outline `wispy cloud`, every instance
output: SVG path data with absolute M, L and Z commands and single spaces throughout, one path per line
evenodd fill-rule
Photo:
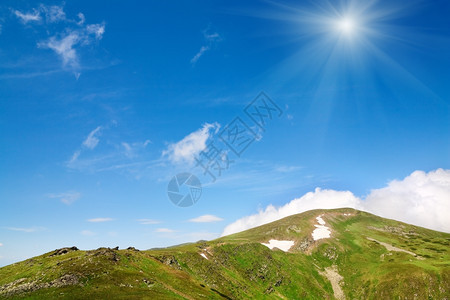
M 222 40 L 221 36 L 216 32 L 211 33 L 210 31 L 210 27 L 209 27 L 203 31 L 203 36 L 205 41 L 205 45 L 201 46 L 200 50 L 197 52 L 191 60 L 191 64 L 195 65 L 200 58 L 208 51 L 212 49 L 215 45 L 218 42 Z
M 170 160 L 173 164 L 182 163 L 186 163 L 191 164 L 194 162 L 194 158 L 202 151 L 206 148 L 208 139 L 220 129 L 220 125 L 218 123 L 208 124 L 210 123 L 205 123 L 202 128 L 201 128 L 196 131 L 191 133 L 185 137 L 180 141 L 169 145 L 168 147 L 162 154 Z
M 41 11 L 43 11 L 46 16 L 46 18 L 47 22 L 52 23 L 58 22 L 67 20 L 66 19 L 66 15 L 64 11 L 62 6 L 49 6 L 41 5 Z
M 88 135 L 82 143 L 81 145 L 81 149 L 77 149 L 72 155 L 70 159 L 67 163 L 68 168 L 69 167 L 73 167 L 75 165 L 83 150 L 83 149 L 87 149 L 92 150 L 97 146 L 100 140 L 99 139 L 100 134 L 101 136 L 101 131 L 103 128 L 102 126 L 98 126 L 88 134 Z
M 109 218 L 91 218 L 93 219 L 88 219 L 87 222 L 95 223 L 106 222 L 112 221 L 115 219 Z
M 85 18 L 84 14 L 80 12 L 80 13 L 77 14 L 78 19 L 79 17 L 79 22 L 78 20 L 77 25 L 81 26 L 82 25 L 84 24 L 86 19 Z
M 160 233 L 173 233 L 177 231 L 167 228 L 159 228 L 155 230 L 155 232 Z
M 123 147 L 125 156 L 129 157 L 127 158 L 132 158 L 136 157 L 138 152 L 144 150 L 151 142 L 150 140 L 146 140 L 143 142 L 133 142 L 135 143 L 122 142 L 121 145 Z
M 52 32 L 49 28 L 45 28 L 45 32 L 49 37 L 48 39 L 39 41 L 37 44 L 38 48 L 47 49 L 52 50 L 61 59 L 62 63 L 63 69 L 73 71 L 77 79 L 80 75 L 80 69 L 81 69 L 78 52 L 78 48 L 90 45 L 97 41 L 101 40 L 105 31 L 105 23 L 91 24 L 85 24 L 86 19 L 83 13 L 78 13 L 77 20 L 67 18 L 63 6 L 49 6 L 41 4 L 39 7 L 34 9 L 30 12 L 25 13 L 17 10 L 12 11 L 14 14 L 22 23 L 27 24 L 31 22 L 41 25 L 44 23 L 64 23 L 65 27 L 64 31 L 56 32 Z
M 61 57 L 64 66 L 69 66 L 73 68 L 78 68 L 79 66 L 78 58 L 76 50 L 75 51 L 74 46 L 78 43 L 80 38 L 77 32 L 72 32 L 64 37 L 59 39 L 55 36 L 51 37 L 47 41 L 38 43 L 38 47 L 43 48 L 48 48 L 52 50 Z
M 21 12 L 17 10 L 14 11 L 14 13 L 21 22 L 25 24 L 32 21 L 39 21 L 41 20 L 40 11 L 35 9 L 34 8 L 32 12 L 24 13 Z
M 87 137 L 83 142 L 82 145 L 89 149 L 93 149 L 97 146 L 99 142 L 99 138 L 98 137 L 100 136 L 102 128 L 102 126 L 98 126 L 98 127 L 91 131 Z
M 13 231 L 24 232 L 29 233 L 41 231 L 45 230 L 45 228 L 43 227 L 30 227 L 26 228 L 20 227 L 6 227 L 6 229 Z
M 214 215 L 203 215 L 189 220 L 187 221 L 197 223 L 203 223 L 218 222 L 223 220 L 223 219 Z
M 81 193 L 74 191 L 68 191 L 70 192 L 60 193 L 53 193 L 46 195 L 50 198 L 55 198 L 59 199 L 62 203 L 69 205 L 76 201 L 77 200 L 81 197 Z
M 191 64 L 195 64 L 205 52 L 209 50 L 211 48 L 208 46 L 202 46 L 198 52 L 196 54 L 191 60 Z
M 16 16 L 19 20 L 25 24 L 32 21 L 36 22 L 40 21 L 44 18 L 47 23 L 54 23 L 62 21 L 71 21 L 66 18 L 66 15 L 64 11 L 63 6 L 56 6 L 58 5 L 49 6 L 42 4 L 39 7 L 34 9 L 30 12 L 22 12 L 18 10 L 13 11 Z
M 80 235 L 87 236 L 93 236 L 97 234 L 89 230 L 84 230 L 80 232 L 82 234 Z
M 0 247 L 3 246 L 3 243 L 0 243 Z
M 105 31 L 105 25 L 103 24 L 91 24 L 86 26 L 86 32 L 95 36 L 96 39 L 98 40 L 102 39 L 103 35 Z
M 141 224 L 146 225 L 157 224 L 161 223 L 160 221 L 152 219 L 138 219 L 137 221 Z

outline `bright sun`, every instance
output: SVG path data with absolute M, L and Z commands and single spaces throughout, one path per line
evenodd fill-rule
M 338 26 L 340 31 L 345 34 L 348 35 L 350 35 L 355 29 L 355 25 L 354 21 L 350 18 L 343 18 L 343 19 L 339 21 Z

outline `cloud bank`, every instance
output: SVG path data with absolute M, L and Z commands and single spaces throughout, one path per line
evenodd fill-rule
M 269 223 L 287 216 L 314 209 L 328 209 L 346 207 L 367 211 L 383 217 L 392 219 L 439 231 L 450 232 L 450 170 L 438 169 L 430 172 L 416 171 L 402 180 L 393 180 L 384 188 L 372 190 L 369 195 L 362 199 L 356 196 L 351 191 L 323 190 L 317 187 L 314 192 L 310 192 L 299 198 L 293 200 L 281 207 L 270 205 L 256 214 L 244 217 L 227 226 L 223 231 L 222 236 L 231 234 Z

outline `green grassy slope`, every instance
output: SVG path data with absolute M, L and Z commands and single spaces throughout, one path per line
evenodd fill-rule
M 16 264 L 0 268 L 0 298 L 17 299 L 255 299 L 332 299 L 336 298 L 359 299 L 450 299 L 450 235 L 386 219 L 351 209 L 315 210 L 296 215 L 246 231 L 210 241 L 148 251 L 101 249 L 85 251 L 67 249 L 48 253 Z M 314 241 L 311 235 L 320 214 L 332 232 L 330 238 Z M 271 239 L 295 241 L 288 253 L 277 249 L 272 250 L 262 245 Z M 326 275 L 331 273 L 341 279 L 333 279 Z M 343 296 L 339 294 L 338 289 L 342 290 Z

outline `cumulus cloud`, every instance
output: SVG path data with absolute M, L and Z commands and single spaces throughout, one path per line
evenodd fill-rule
M 160 221 L 152 219 L 140 219 L 136 220 L 141 224 L 144 225 L 149 225 L 162 223 Z
M 93 219 L 88 219 L 87 221 L 92 223 L 96 223 L 105 222 L 113 221 L 115 219 L 109 218 L 91 218 Z
M 323 190 L 317 187 L 314 192 L 310 192 L 299 198 L 293 200 L 283 206 L 277 207 L 270 205 L 256 214 L 239 219 L 226 227 L 222 235 L 227 235 L 238 232 L 272 222 L 291 215 L 318 208 L 329 209 L 345 207 L 351 207 L 361 209 L 360 199 L 354 196 L 351 192 L 347 191 Z
M 314 209 L 327 209 L 347 207 L 363 210 L 388 218 L 440 231 L 450 232 L 450 170 L 439 169 L 426 173 L 422 171 L 416 171 L 402 180 L 391 181 L 386 187 L 372 190 L 368 196 L 364 199 L 357 197 L 349 191 L 324 190 L 317 188 L 314 192 L 310 192 L 299 198 L 295 199 L 283 206 L 277 207 L 270 205 L 256 214 L 242 218 L 232 223 L 225 228 L 221 236 L 227 235 L 272 222 L 287 216 Z
M 68 191 L 70 192 L 52 194 L 48 194 L 48 197 L 51 198 L 55 198 L 60 199 L 61 202 L 65 204 L 70 205 L 81 197 L 81 194 L 78 192 L 72 191 Z
M 98 126 L 98 127 L 91 131 L 87 137 L 83 142 L 82 145 L 89 149 L 93 149 L 97 146 L 99 142 L 99 138 L 98 137 L 101 133 L 102 126 Z
M 440 231 L 450 232 L 450 170 L 438 169 L 427 173 L 422 171 L 416 171 L 402 180 L 393 180 L 384 188 L 372 190 L 363 203 L 366 210 L 378 215 Z
M 194 158 L 202 151 L 206 148 L 208 139 L 214 134 L 217 133 L 221 126 L 217 123 L 209 124 L 210 123 L 205 123 L 202 128 L 201 128 L 196 131 L 191 133 L 185 137 L 181 141 L 169 145 L 167 150 L 163 151 L 163 156 L 167 157 L 172 163 L 186 163 L 191 164 L 194 162 Z
M 203 56 L 205 52 L 209 51 L 216 43 L 222 40 L 221 36 L 216 32 L 210 33 L 210 27 L 209 27 L 203 31 L 203 35 L 205 42 L 206 45 L 201 46 L 200 50 L 197 52 L 191 60 L 191 64 L 195 65 L 199 59 Z
M 189 222 L 200 223 L 206 223 L 222 221 L 223 219 L 214 215 L 204 215 L 188 220 Z

